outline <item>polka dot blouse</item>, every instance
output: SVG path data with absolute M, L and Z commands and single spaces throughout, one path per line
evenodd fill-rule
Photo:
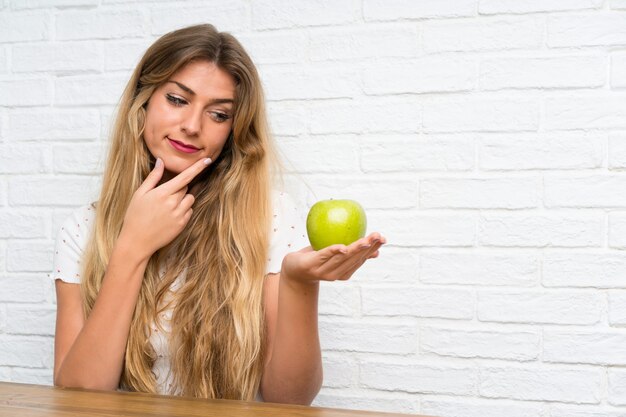
M 53 271 L 49 275 L 53 280 L 60 279 L 65 282 L 79 284 L 81 277 L 81 259 L 88 242 L 89 236 L 93 226 L 95 217 L 95 208 L 91 205 L 86 205 L 77 209 L 67 218 L 58 232 L 56 241 L 53 265 Z M 286 193 L 275 190 L 272 194 L 272 204 L 273 208 L 270 247 L 266 268 L 266 273 L 275 273 L 280 272 L 282 261 L 286 254 L 310 245 L 306 236 L 306 227 L 302 208 L 298 207 L 290 196 Z

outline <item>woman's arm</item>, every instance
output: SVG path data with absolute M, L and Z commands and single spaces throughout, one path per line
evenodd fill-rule
M 122 230 L 114 247 L 94 306 L 87 320 L 83 320 L 82 302 L 79 285 L 57 282 L 57 321 L 56 326 L 54 380 L 55 385 L 111 390 L 118 388 L 124 363 L 125 351 L 132 318 L 148 260 L 159 249 L 165 246 L 181 233 L 191 217 L 194 197 L 187 193 L 187 186 L 192 179 L 206 168 L 211 159 L 201 159 L 172 179 L 159 186 L 159 182 L 164 172 L 164 165 L 158 158 L 155 167 L 134 194 L 125 215 Z
M 281 273 L 268 276 L 265 285 L 268 356 L 262 380 L 261 391 L 264 400 L 268 402 L 306 404 L 310 404 L 317 394 L 322 384 L 322 367 L 317 318 L 319 283 L 306 284 L 300 288 L 297 283 L 293 283 Z
M 319 281 L 347 280 L 368 259 L 378 257 L 378 250 L 386 241 L 377 232 L 346 247 L 342 245 L 335 245 L 319 251 L 313 251 L 310 247 L 287 255 L 283 261 L 281 273 L 267 277 L 265 288 L 265 297 L 266 319 L 268 328 L 267 341 L 268 356 L 261 384 L 261 392 L 264 400 L 268 402 L 310 404 L 318 393 L 322 385 L 323 373 L 318 330 L 318 305 Z
M 113 252 L 98 296 L 89 318 L 84 322 L 80 286 L 56 280 L 57 300 L 57 315 L 55 345 L 54 383 L 59 386 L 88 388 L 106 390 L 114 390 L 118 388 L 123 366 L 126 347 L 131 321 L 148 259 L 139 257 L 128 242 L 119 240 Z

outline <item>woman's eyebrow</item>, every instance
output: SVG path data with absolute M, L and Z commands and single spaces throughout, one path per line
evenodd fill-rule
M 179 82 L 172 80 L 171 80 L 167 82 L 170 82 L 175 84 L 179 87 L 184 91 L 194 96 L 197 94 L 190 88 Z M 226 103 L 234 103 L 234 99 L 226 98 L 220 98 L 218 99 L 213 99 L 212 98 L 211 103 L 217 104 Z

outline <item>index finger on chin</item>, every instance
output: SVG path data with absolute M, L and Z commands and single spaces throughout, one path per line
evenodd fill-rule
M 204 158 L 197 161 L 186 169 L 167 182 L 161 185 L 162 188 L 170 194 L 175 193 L 187 186 L 192 180 L 212 163 L 211 158 Z

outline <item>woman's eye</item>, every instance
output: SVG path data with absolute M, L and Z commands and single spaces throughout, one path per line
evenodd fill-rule
M 171 103 L 176 106 L 181 106 L 186 104 L 188 103 L 184 100 L 178 97 L 173 96 L 169 94 L 167 94 L 166 97 L 167 100 Z
M 220 112 L 210 112 L 212 118 L 216 121 L 221 123 L 224 122 L 230 118 L 230 115 Z

